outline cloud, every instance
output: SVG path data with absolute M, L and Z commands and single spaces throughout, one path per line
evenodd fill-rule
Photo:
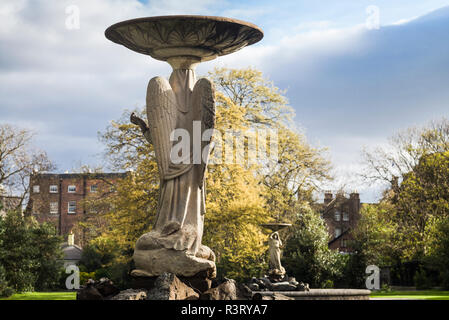
M 231 15 L 237 18 L 260 22 L 265 32 L 265 39 L 259 43 L 236 53 L 199 65 L 198 72 L 204 74 L 215 66 L 225 66 L 235 68 L 253 66 L 261 70 L 278 86 L 287 90 L 287 96 L 297 113 L 297 121 L 306 131 L 309 141 L 322 146 L 329 146 L 339 176 L 349 175 L 358 170 L 359 151 L 363 145 L 381 144 L 396 130 L 448 114 L 449 52 L 448 32 L 449 28 L 449 7 L 418 18 L 383 27 L 379 30 L 368 30 L 362 25 L 340 28 L 341 24 L 333 22 L 330 7 L 322 20 L 300 20 L 293 11 L 289 13 L 289 28 L 284 28 L 270 12 L 272 4 L 262 4 L 254 7 L 210 0 L 160 1 L 140 2 L 136 0 L 60 0 L 56 1 L 32 0 L 1 0 L 0 8 L 0 121 L 20 124 L 38 131 L 37 144 L 46 150 L 59 165 L 61 171 L 69 169 L 78 158 L 91 160 L 91 155 L 102 149 L 96 139 L 97 131 L 104 129 L 111 119 L 117 119 L 124 109 L 143 106 L 147 82 L 155 75 L 168 76 L 171 70 L 167 64 L 136 53 L 108 41 L 104 36 L 104 30 L 111 24 L 136 17 L 175 14 Z M 80 11 L 80 29 L 70 30 L 66 28 L 67 6 L 76 4 Z
M 363 146 L 381 145 L 396 132 L 411 126 L 424 124 L 430 120 L 449 115 L 449 91 L 447 87 L 449 80 L 449 32 L 449 7 L 432 12 L 428 15 L 397 24 L 383 27 L 378 30 L 368 30 L 362 25 L 342 29 L 326 28 L 324 24 L 320 27 L 280 38 L 276 43 L 261 43 L 210 63 L 211 65 L 238 66 L 252 65 L 260 69 L 282 89 L 287 89 L 287 95 L 297 114 L 297 121 L 307 129 L 307 137 L 314 143 L 330 147 L 332 159 L 338 170 L 338 176 L 350 176 L 360 170 L 360 151 Z M 372 202 L 379 192 L 366 189 L 364 196 Z

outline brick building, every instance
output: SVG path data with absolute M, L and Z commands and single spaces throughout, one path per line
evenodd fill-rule
M 321 216 L 324 220 L 328 228 L 329 234 L 331 239 L 328 244 L 330 249 L 332 249 L 347 253 L 351 252 L 350 242 L 353 238 L 351 230 L 355 228 L 360 218 L 360 210 L 361 206 L 359 194 L 354 192 L 347 197 L 342 193 L 336 193 L 335 198 L 331 192 L 326 192 L 325 194 L 323 208 L 322 206 Z
M 29 203 L 27 208 L 28 214 L 32 214 L 40 223 L 45 222 L 53 223 L 56 227 L 59 234 L 65 237 L 70 233 L 78 221 L 79 221 L 88 213 L 96 213 L 91 209 L 86 208 L 85 201 L 91 194 L 106 190 L 113 191 L 114 183 L 119 179 L 125 177 L 126 173 L 73 173 L 57 174 L 44 173 L 32 175 L 30 182 L 30 194 Z M 77 234 L 77 243 L 80 244 L 84 238 L 84 234 Z

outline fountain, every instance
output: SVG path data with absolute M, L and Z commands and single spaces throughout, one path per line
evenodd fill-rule
M 202 137 L 205 132 L 214 128 L 215 121 L 214 92 L 213 84 L 207 79 L 196 80 L 195 69 L 199 63 L 232 53 L 263 39 L 263 31 L 253 24 L 238 20 L 220 17 L 178 15 L 141 18 L 120 22 L 109 27 L 104 33 L 107 38 L 136 52 L 147 55 L 170 64 L 173 70 L 169 80 L 161 77 L 155 77 L 149 81 L 146 99 L 147 122 L 132 114 L 130 121 L 139 126 L 144 137 L 154 146 L 160 177 L 160 193 L 155 225 L 151 231 L 144 234 L 137 240 L 133 257 L 136 267 L 131 274 L 137 279 L 147 279 L 150 283 L 156 279 L 168 279 L 174 282 L 172 274 L 189 283 L 196 283 L 196 287 L 202 287 L 202 292 L 210 289 L 211 281 L 216 275 L 215 256 L 211 249 L 202 244 L 203 227 L 205 210 L 205 176 L 211 139 L 201 139 L 200 145 L 195 145 L 193 136 L 198 135 Z M 271 267 L 270 276 L 273 282 L 282 283 L 286 276 L 285 271 L 280 263 L 280 239 L 277 231 L 288 226 L 287 224 L 266 224 L 272 231 Z M 173 134 L 178 129 L 188 133 L 191 140 L 189 145 L 193 147 L 188 154 L 181 155 L 172 152 L 174 144 Z M 301 291 L 283 292 L 284 294 L 298 298 L 316 295 L 311 291 Z M 270 291 L 263 291 L 260 295 L 269 295 Z M 199 129 L 194 123 L 200 123 Z
M 124 21 L 111 26 L 104 32 L 108 39 L 139 53 L 149 55 L 155 59 L 168 62 L 174 68 L 169 81 L 161 77 L 156 77 L 150 80 L 148 85 L 146 103 L 148 123 L 132 114 L 130 121 L 140 126 L 142 133 L 155 150 L 160 178 L 160 193 L 156 221 L 152 230 L 138 238 L 133 257 L 136 267 L 132 272 L 133 277 L 152 278 L 168 273 L 181 277 L 200 277 L 211 280 L 216 275 L 215 256 L 211 249 L 201 243 L 202 239 L 205 208 L 205 175 L 208 159 L 210 139 L 202 139 L 199 146 L 195 144 L 194 136 L 204 137 L 205 132 L 214 128 L 215 119 L 214 94 L 213 84 L 207 79 L 196 80 L 195 68 L 199 63 L 232 53 L 263 39 L 263 32 L 256 26 L 246 22 L 220 17 L 198 16 L 161 16 Z M 181 155 L 172 153 L 174 144 L 173 135 L 178 130 L 183 130 L 189 134 L 193 147 L 188 154 Z M 194 126 L 199 123 L 199 128 Z

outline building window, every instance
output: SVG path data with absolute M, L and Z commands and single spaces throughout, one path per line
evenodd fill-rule
M 58 202 L 50 202 L 50 214 L 58 214 Z
M 76 214 L 76 201 L 69 201 L 68 204 L 68 214 Z
M 33 193 L 39 193 L 40 191 L 40 186 L 38 185 L 34 185 L 33 188 Z
M 341 219 L 341 215 L 340 211 L 336 210 L 334 214 L 334 217 L 335 221 L 340 221 Z
M 342 239 L 341 242 L 341 246 L 342 248 L 346 248 L 347 246 L 347 239 Z
M 58 193 L 58 186 L 56 185 L 50 185 L 49 190 L 50 193 Z
M 335 231 L 335 238 L 339 237 L 341 234 L 341 229 L 340 228 L 336 228 Z
M 97 192 L 98 188 L 97 185 L 91 185 L 90 188 L 90 192 L 94 193 Z
M 71 193 L 75 193 L 76 191 L 76 186 L 74 185 L 69 185 L 68 188 L 68 192 Z
M 343 221 L 349 221 L 349 213 L 347 212 L 343 212 Z

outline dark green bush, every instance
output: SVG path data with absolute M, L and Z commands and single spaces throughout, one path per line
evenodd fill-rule
M 419 269 L 415 274 L 413 280 L 414 278 L 414 283 L 417 289 L 420 290 L 430 289 L 432 286 L 430 278 L 428 277 L 426 271 L 423 269 Z
M 46 224 L 39 224 L 31 218 L 24 217 L 20 211 L 9 211 L 5 217 L 0 219 L 0 263 L 4 269 L 4 277 L 11 288 L 17 292 L 23 292 L 37 290 L 45 290 L 56 289 L 59 285 L 59 281 L 61 266 L 58 260 L 62 259 L 62 252 L 60 248 L 61 238 L 56 235 L 56 230 L 52 225 Z
M 14 290 L 9 286 L 7 281 L 6 280 L 4 267 L 1 264 L 0 266 L 0 297 L 8 297 L 14 294 Z
M 314 212 L 309 208 L 305 208 L 303 212 L 299 214 L 295 223 L 291 228 L 292 233 L 287 242 L 284 251 L 282 263 L 286 269 L 288 275 L 294 276 L 297 280 L 309 283 L 311 287 L 319 288 L 329 286 L 331 282 L 337 282 L 341 277 L 344 264 L 338 253 L 328 248 L 328 233 L 325 224 L 318 214 Z

